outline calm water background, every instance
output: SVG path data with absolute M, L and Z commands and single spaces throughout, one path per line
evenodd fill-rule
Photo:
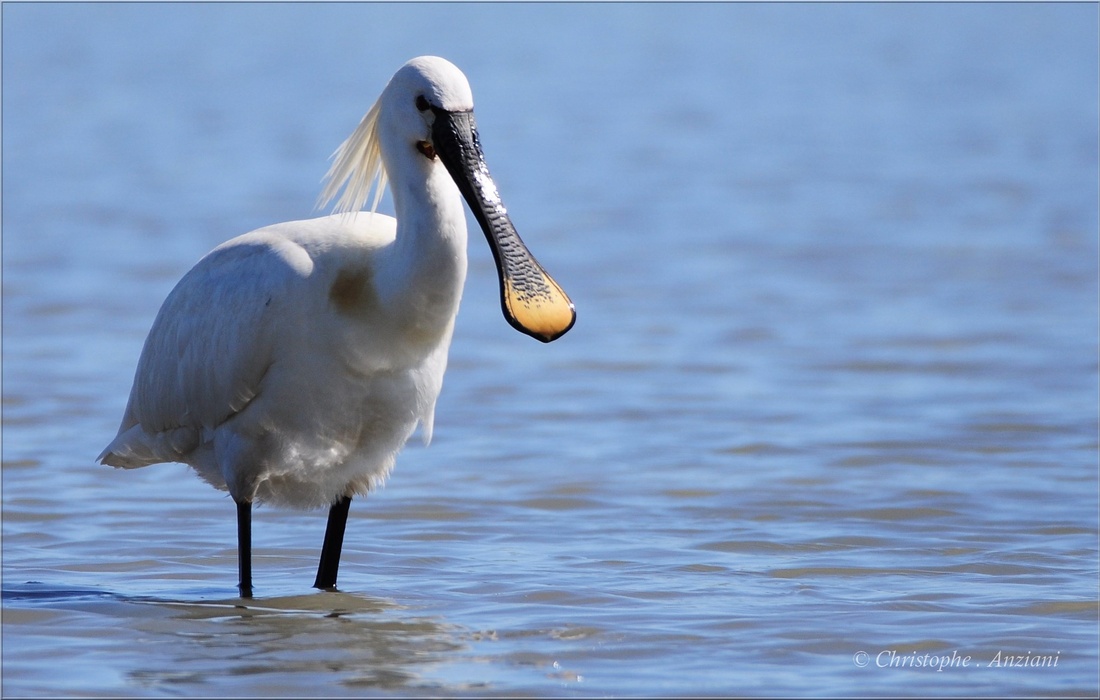
M 1094 695 L 1098 692 L 1097 277 L 1097 5 L 1065 5 L 23 5 L 3 5 L 3 695 L 722 694 Z M 472 80 L 485 152 L 521 234 L 578 304 L 576 329 L 548 347 L 512 331 L 499 315 L 490 255 L 475 230 L 470 239 L 471 270 L 430 449 L 411 442 L 386 489 L 353 503 L 338 594 L 310 590 L 325 515 L 260 508 L 254 517 L 256 601 L 237 605 L 233 503 L 176 464 L 123 473 L 93 463 L 118 426 L 142 341 L 165 294 L 205 251 L 259 225 L 311 215 L 327 159 L 404 60 L 428 52 L 450 57 Z M 1057 666 L 1006 668 L 1008 656 L 1031 654 Z M 954 656 L 951 668 L 914 667 Z

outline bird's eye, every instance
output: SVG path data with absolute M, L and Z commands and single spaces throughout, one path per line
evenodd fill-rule
M 423 95 L 419 95 L 416 97 L 415 104 L 417 109 L 422 112 L 426 111 L 430 108 L 430 104 Z

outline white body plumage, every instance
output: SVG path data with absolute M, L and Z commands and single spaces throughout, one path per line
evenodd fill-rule
M 440 390 L 466 269 L 466 229 L 456 190 L 453 197 L 459 216 L 447 226 L 419 228 L 447 235 L 419 236 L 417 249 L 433 248 L 433 255 L 401 256 L 400 235 L 417 238 L 386 215 L 361 213 L 279 224 L 243 235 L 216 248 L 187 273 L 166 300 L 146 340 L 119 435 L 105 451 L 105 463 L 131 468 L 171 461 L 188 463 L 211 485 L 228 489 L 236 500 L 258 500 L 296 507 L 326 506 L 345 493 L 362 493 L 379 484 L 393 466 L 395 456 L 421 420 L 426 441 L 430 439 L 434 406 Z M 432 279 L 431 294 L 416 294 L 399 282 L 411 275 Z

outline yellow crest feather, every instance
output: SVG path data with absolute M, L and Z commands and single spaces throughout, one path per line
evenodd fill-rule
M 333 207 L 333 213 L 346 213 L 360 211 L 374 188 L 374 196 L 371 208 L 372 213 L 376 210 L 387 183 L 387 175 L 384 168 L 378 136 L 378 121 L 381 99 L 368 111 L 355 130 L 332 155 L 332 164 L 324 178 L 325 186 L 318 200 L 318 208 L 324 207 L 335 198 L 343 186 L 343 191 Z

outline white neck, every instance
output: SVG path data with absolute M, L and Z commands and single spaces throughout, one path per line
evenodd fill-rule
M 437 158 L 430 160 L 410 148 L 399 150 L 393 157 L 384 157 L 394 201 L 397 221 L 396 240 L 387 251 L 387 260 L 377 273 L 377 290 L 385 307 L 404 325 L 411 325 L 418 331 L 433 334 L 452 324 L 461 297 L 467 266 L 466 248 L 467 240 L 466 218 L 460 194 L 445 167 Z M 420 171 L 413 177 L 401 177 L 409 168 Z

